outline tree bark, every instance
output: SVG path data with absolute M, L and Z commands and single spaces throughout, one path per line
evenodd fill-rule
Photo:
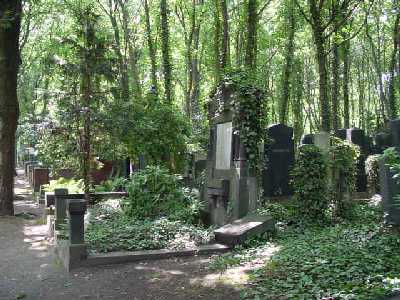
M 163 70 L 164 78 L 165 100 L 168 103 L 172 103 L 173 86 L 172 85 L 172 67 L 170 53 L 169 33 L 168 8 L 166 0 L 160 0 L 161 25 L 161 34 L 162 50 Z
M 400 44 L 400 12 L 397 12 L 397 14 L 393 30 L 393 50 L 390 65 L 389 92 L 388 101 L 390 113 L 389 118 L 395 119 L 398 115 L 396 103 L 395 86 L 396 77 L 399 78 L 400 74 L 396 74 L 396 57 L 399 50 Z
M 343 48 L 343 103 L 344 115 L 343 113 L 344 119 L 344 127 L 349 129 L 350 125 L 350 106 L 349 93 L 350 69 L 350 41 L 348 40 L 344 43 Z
M 226 0 L 221 0 L 221 7 L 223 26 L 223 36 L 221 48 L 222 52 L 221 53 L 221 69 L 223 70 L 230 66 L 230 47 L 229 26 L 229 17 Z
M 158 90 L 157 79 L 156 73 L 157 71 L 156 58 L 156 50 L 153 43 L 151 27 L 150 18 L 150 14 L 149 10 L 148 1 L 144 0 L 145 15 L 146 29 L 146 34 L 149 52 L 151 67 L 151 78 L 152 84 L 157 94 Z
M 280 105 L 279 116 L 279 122 L 283 124 L 287 124 L 287 119 L 288 107 L 290 96 L 291 81 L 290 79 L 292 72 L 292 65 L 294 53 L 294 48 L 295 26 L 294 5 L 293 0 L 289 0 L 286 4 L 287 10 L 288 37 L 287 41 L 285 57 L 285 64 L 283 69 L 282 80 L 282 93 Z
M 316 57 L 318 66 L 319 80 L 319 92 L 320 114 L 320 130 L 324 131 L 329 132 L 331 128 L 331 112 L 328 94 L 328 83 L 327 60 L 325 48 L 325 43 L 324 30 L 322 26 L 322 18 L 320 9 L 315 0 L 308 0 L 311 18 L 311 22 L 313 35 L 316 48 Z
M 14 209 L 13 205 L 14 191 L 15 153 L 16 132 L 19 114 L 19 109 L 17 93 L 17 77 L 20 63 L 19 40 L 21 21 L 21 0 L 8 0 L 6 1 L 0 1 L 0 215 L 14 215 Z
M 247 68 L 252 69 L 256 66 L 256 59 L 257 37 L 257 26 L 258 22 L 257 5 L 257 0 L 248 0 L 247 33 L 247 42 L 245 60 L 245 64 Z
M 339 129 L 340 125 L 339 106 L 339 53 L 338 49 L 339 47 L 337 42 L 333 40 L 332 53 L 332 102 L 333 124 L 333 129 L 335 130 Z

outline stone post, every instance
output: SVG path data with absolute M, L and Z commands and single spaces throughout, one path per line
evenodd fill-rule
M 70 226 L 69 231 L 69 240 L 71 245 L 80 244 L 84 244 L 84 217 L 86 210 L 86 200 L 82 199 L 69 199 L 67 201 L 69 221 Z
M 54 191 L 55 205 L 55 214 L 56 218 L 55 223 L 55 229 L 58 230 L 60 229 L 60 225 L 67 223 L 65 222 L 66 216 L 66 198 L 64 197 L 59 197 L 64 195 L 64 196 L 68 194 L 68 189 L 55 189 Z

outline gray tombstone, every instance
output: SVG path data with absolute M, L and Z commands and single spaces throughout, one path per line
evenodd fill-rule
M 379 133 L 375 135 L 373 139 L 374 141 L 374 148 L 373 153 L 376 154 L 382 154 L 384 150 L 390 147 L 391 145 L 391 139 L 390 134 L 386 133 Z
M 340 129 L 336 130 L 334 135 L 338 138 L 344 140 L 348 139 L 347 138 L 347 129 Z
M 232 105 L 234 104 L 236 95 L 228 86 L 222 84 L 217 90 L 208 106 L 210 129 L 210 137 L 207 158 L 207 173 L 206 183 L 203 194 L 203 199 L 208 205 L 208 212 L 210 224 L 223 225 L 232 219 L 238 219 L 255 209 L 258 196 L 258 186 L 257 181 L 253 172 L 249 167 L 243 144 L 240 140 L 240 134 L 236 132 L 232 122 L 233 118 Z M 256 101 L 261 101 L 260 93 L 255 96 Z
M 400 194 L 400 184 L 396 178 L 394 178 L 395 172 L 391 171 L 389 166 L 386 165 L 386 161 L 382 158 L 379 162 L 380 187 L 381 191 L 383 208 L 384 212 L 384 220 L 386 224 L 393 225 L 400 225 L 400 206 L 396 205 L 396 200 L 395 196 Z
M 268 138 L 272 139 L 272 144 L 265 148 L 265 154 L 267 161 L 267 168 L 263 173 L 263 183 L 264 195 L 265 197 L 284 196 L 288 196 L 292 194 L 292 190 L 290 184 L 290 171 L 294 164 L 295 155 L 294 151 L 293 128 L 282 124 L 277 124 L 269 126 L 267 133 Z
M 367 192 L 367 176 L 365 170 L 365 161 L 369 154 L 369 149 L 364 131 L 360 129 L 356 128 L 352 128 L 347 130 L 347 140 L 352 143 L 359 146 L 360 150 L 360 156 L 357 163 L 357 179 L 356 186 L 357 192 Z

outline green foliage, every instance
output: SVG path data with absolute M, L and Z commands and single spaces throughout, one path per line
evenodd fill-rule
M 381 159 L 381 155 L 370 155 L 366 160 L 365 165 L 367 177 L 368 190 L 370 191 L 377 192 L 379 191 L 379 160 Z
M 170 174 L 167 169 L 157 166 L 149 166 L 144 170 L 134 173 L 127 185 L 128 198 L 123 202 L 123 210 L 127 216 L 134 217 L 139 219 L 156 218 L 165 216 L 172 220 L 183 220 L 189 223 L 194 223 L 198 220 L 201 204 L 199 200 L 190 189 L 184 188 L 180 184 L 178 176 Z
M 349 217 L 348 213 L 351 211 L 351 207 L 354 203 L 352 196 L 356 188 L 357 165 L 357 161 L 360 154 L 359 147 L 337 138 L 331 138 L 331 144 L 329 156 L 333 181 L 333 184 L 331 192 L 331 201 L 333 205 L 334 212 L 334 217 Z
M 161 218 L 153 220 L 141 220 L 127 216 L 120 211 L 117 207 L 103 203 L 95 206 L 91 213 L 90 222 L 85 234 L 85 240 L 88 244 L 90 249 L 97 252 L 126 251 L 161 249 L 176 249 L 189 248 L 198 245 L 207 243 L 213 239 L 212 229 L 207 229 L 202 227 L 189 224 L 184 221 L 174 220 L 170 220 L 166 218 Z
M 123 177 L 115 177 L 117 178 L 110 179 L 103 182 L 99 185 L 96 185 L 94 188 L 95 192 L 110 192 L 121 191 L 124 189 L 127 182 L 127 179 Z
M 279 249 L 273 257 L 265 263 L 264 267 L 255 271 L 251 276 L 251 288 L 244 291 L 244 298 L 251 299 L 308 299 L 378 299 L 393 292 L 400 287 L 398 276 L 400 269 L 400 256 L 397 250 L 400 245 L 399 233 L 387 232 L 382 232 L 380 225 L 381 211 L 366 204 L 359 204 L 355 209 L 355 214 L 360 218 L 352 222 L 328 227 L 311 226 L 305 229 L 290 228 L 280 234 L 271 241 Z
M 121 114 L 122 118 L 119 119 L 123 131 L 124 139 L 128 149 L 128 153 L 133 157 L 137 157 L 144 153 L 149 164 L 164 165 L 174 171 L 180 170 L 183 168 L 186 151 L 186 145 L 190 131 L 189 125 L 183 114 L 172 104 L 158 101 L 158 98 L 150 93 L 147 98 L 147 102 L 133 107 L 130 114 L 125 113 Z
M 83 191 L 83 180 L 67 179 L 62 177 L 56 180 L 51 180 L 49 184 L 45 185 L 43 185 L 43 187 L 46 192 L 52 192 L 56 189 L 63 188 L 68 189 L 69 194 L 70 193 L 82 193 Z
M 234 94 L 233 99 L 233 125 L 236 130 L 235 133 L 240 135 L 241 141 L 244 145 L 250 168 L 255 171 L 257 176 L 260 177 L 264 166 L 264 155 L 259 150 L 259 146 L 265 139 L 266 118 L 267 112 L 265 105 L 264 92 L 256 84 L 255 78 L 248 71 L 236 70 L 228 73 L 224 76 L 221 87 L 231 88 Z
M 327 159 L 318 147 L 311 145 L 305 145 L 300 147 L 295 167 L 292 172 L 294 192 L 294 198 L 299 204 L 299 210 L 301 214 L 310 219 L 319 220 L 323 219 L 329 205 L 328 184 L 327 176 L 328 174 L 328 163 Z

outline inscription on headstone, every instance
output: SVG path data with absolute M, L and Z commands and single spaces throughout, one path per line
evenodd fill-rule
M 216 169 L 223 170 L 228 170 L 231 168 L 232 154 L 232 122 L 228 122 L 226 123 L 218 124 L 217 127 L 216 155 Z

